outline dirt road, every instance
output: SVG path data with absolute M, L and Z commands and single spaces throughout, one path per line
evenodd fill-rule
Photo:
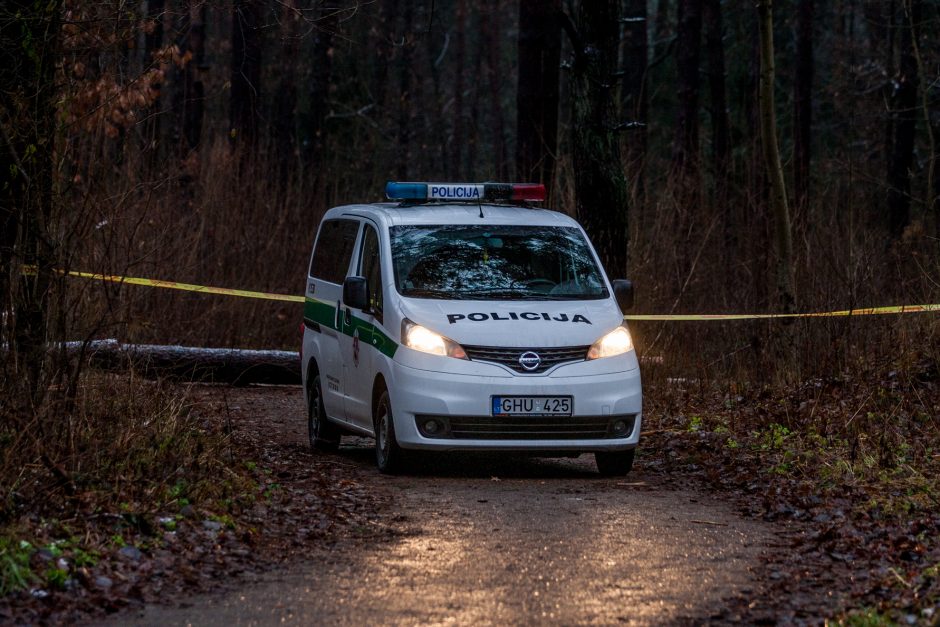
M 375 520 L 385 533 L 362 529 L 330 546 L 320 546 L 286 568 L 252 581 L 236 581 L 227 591 L 181 601 L 178 607 L 148 606 L 141 611 L 117 617 L 117 622 L 147 625 L 386 624 L 494 624 L 517 623 L 602 624 L 657 624 L 700 623 L 725 614 L 725 599 L 760 595 L 754 572 L 760 569 L 759 555 L 774 544 L 773 527 L 737 516 L 733 508 L 701 493 L 671 488 L 665 478 L 644 474 L 642 458 L 627 479 L 605 479 L 595 474 L 591 456 L 570 460 L 511 459 L 483 456 L 453 456 L 431 459 L 424 469 L 399 478 L 382 476 L 372 469 L 370 441 L 352 438 L 333 459 L 383 495 L 388 509 Z M 305 440 L 301 391 L 283 388 L 255 388 L 226 393 L 235 419 L 247 421 L 288 446 Z

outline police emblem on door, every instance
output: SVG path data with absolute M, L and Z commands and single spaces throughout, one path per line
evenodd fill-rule
M 358 368 L 359 361 L 360 345 L 359 336 L 359 332 L 357 328 L 353 335 L 353 342 L 352 346 L 353 350 L 353 358 L 354 366 Z

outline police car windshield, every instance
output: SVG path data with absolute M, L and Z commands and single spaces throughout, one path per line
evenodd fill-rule
M 573 227 L 442 225 L 410 225 L 390 228 L 392 253 L 396 287 L 402 296 L 458 300 L 591 300 L 609 297 L 601 273 L 580 231 Z

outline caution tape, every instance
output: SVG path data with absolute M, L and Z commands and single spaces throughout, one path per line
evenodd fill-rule
M 304 303 L 304 297 L 283 294 L 233 289 L 229 288 L 214 287 L 154 279 L 72 271 L 55 270 L 59 275 L 123 284 L 138 285 L 194 292 L 198 293 L 213 294 L 269 300 Z M 36 268 L 27 266 L 23 268 L 25 274 L 35 274 Z
M 919 305 L 888 306 L 869 308 L 862 308 L 836 311 L 774 314 L 649 314 L 625 315 L 624 319 L 639 321 L 694 321 L 729 320 L 807 318 L 840 317 L 894 314 L 917 313 L 940 311 L 940 304 L 925 304 Z
M 626 320 L 641 321 L 704 321 L 727 320 L 781 319 L 843 317 L 915 313 L 940 312 L 940 304 L 888 306 L 819 312 L 772 314 L 632 314 L 623 316 Z M 206 286 L 154 279 L 72 271 L 56 270 L 60 275 L 123 284 L 138 285 L 202 293 L 287 302 L 305 302 L 305 297 L 283 294 Z M 27 266 L 23 268 L 25 274 L 35 274 L 36 268 Z

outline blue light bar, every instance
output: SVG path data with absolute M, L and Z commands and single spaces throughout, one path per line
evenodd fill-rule
M 388 182 L 386 186 L 386 197 L 393 200 L 427 200 L 428 186 L 426 183 L 408 183 Z
M 448 200 L 459 202 L 475 202 L 544 201 L 545 197 L 544 185 L 528 183 L 518 184 L 496 183 L 429 183 L 407 182 L 388 182 L 386 186 L 386 195 L 389 199 L 408 201 Z

